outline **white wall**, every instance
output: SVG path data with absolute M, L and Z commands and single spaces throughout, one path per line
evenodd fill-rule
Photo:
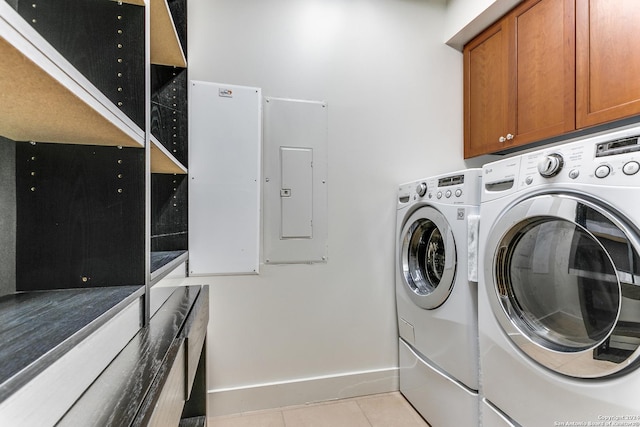
M 444 44 L 445 0 L 189 0 L 189 67 L 190 79 L 260 87 L 266 96 L 327 101 L 329 116 L 328 167 L 329 183 L 329 262 L 315 265 L 262 266 L 260 276 L 188 278 L 190 284 L 211 284 L 211 321 L 209 329 L 208 380 L 211 413 L 218 414 L 382 391 L 397 388 L 397 341 L 394 287 L 394 241 L 396 189 L 399 183 L 470 166 L 462 161 L 462 54 Z

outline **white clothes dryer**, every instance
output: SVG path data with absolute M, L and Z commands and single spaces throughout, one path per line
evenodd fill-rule
M 478 355 L 477 332 L 477 231 L 481 169 L 469 169 L 404 184 L 399 187 L 397 208 L 396 241 L 396 295 L 399 329 L 400 391 L 433 427 L 456 425 L 463 426 L 478 425 Z
M 482 219 L 479 236 L 479 330 L 482 395 L 481 413 L 484 427 L 515 425 L 529 427 L 571 425 L 640 425 L 640 216 L 640 126 L 583 138 L 484 165 L 480 215 Z

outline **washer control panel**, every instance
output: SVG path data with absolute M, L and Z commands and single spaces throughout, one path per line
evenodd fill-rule
M 520 176 L 517 182 L 518 188 L 529 187 L 539 184 L 554 183 L 565 183 L 578 182 L 587 184 L 617 186 L 640 186 L 640 136 L 625 137 L 620 139 L 602 141 L 602 137 L 587 139 L 535 152 L 523 154 L 521 157 Z

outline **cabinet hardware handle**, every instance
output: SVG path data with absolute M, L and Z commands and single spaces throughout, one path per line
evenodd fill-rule
M 508 140 L 512 140 L 514 139 L 514 135 L 512 134 L 507 134 L 507 135 L 506 139 Z
M 504 136 L 500 136 L 499 138 L 499 142 L 502 143 L 503 143 L 507 140 L 506 139 Z

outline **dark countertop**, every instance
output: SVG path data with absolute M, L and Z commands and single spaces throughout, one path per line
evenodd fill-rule
M 152 417 L 179 353 L 184 359 L 184 388 L 192 382 L 200 384 L 195 398 L 188 401 L 189 410 L 185 413 L 199 423 L 206 418 L 206 377 L 203 348 L 209 311 L 209 297 L 208 286 L 191 286 L 170 288 L 171 294 L 144 326 L 140 325 L 144 286 L 124 286 L 119 287 L 85 288 L 17 293 L 0 298 L 0 398 L 0 404 L 8 404 L 4 420 L 21 418 L 21 407 L 28 408 L 33 398 L 42 404 L 35 416 L 30 412 L 23 420 L 37 420 L 39 424 L 52 422 L 60 426 L 97 426 L 146 425 Z M 104 333 L 106 329 L 120 333 L 124 324 L 138 327 L 137 332 L 117 347 L 117 355 L 105 365 L 99 365 L 94 377 L 86 375 L 78 384 L 75 397 L 49 400 L 49 396 L 56 396 L 56 387 L 64 387 L 64 381 L 76 381 L 77 368 L 81 366 L 71 364 L 61 369 L 59 362 L 87 353 L 78 353 L 82 347 L 95 350 L 95 341 L 90 346 L 82 345 Z M 45 376 L 54 387 L 50 388 L 43 381 L 44 389 L 38 384 Z M 43 396 L 34 397 L 30 394 L 35 391 Z M 20 395 L 19 404 L 13 398 Z M 86 360 L 78 359 L 83 366 Z M 186 387 L 181 393 L 188 393 Z M 169 388 L 173 392 L 175 384 Z
M 85 288 L 17 293 L 0 297 L 0 376 L 0 401 L 4 400 L 18 388 L 31 380 L 72 348 L 79 342 L 91 334 L 120 311 L 144 293 L 144 286 L 122 286 L 118 287 Z
M 180 347 L 186 338 L 181 335 L 192 319 L 189 313 L 202 309 L 206 310 L 208 315 L 208 288 L 199 286 L 176 287 L 171 296 L 150 320 L 149 325 L 140 331 L 86 391 L 82 397 L 59 422 L 58 426 L 103 426 L 146 425 L 149 417 L 155 406 L 157 397 Z

